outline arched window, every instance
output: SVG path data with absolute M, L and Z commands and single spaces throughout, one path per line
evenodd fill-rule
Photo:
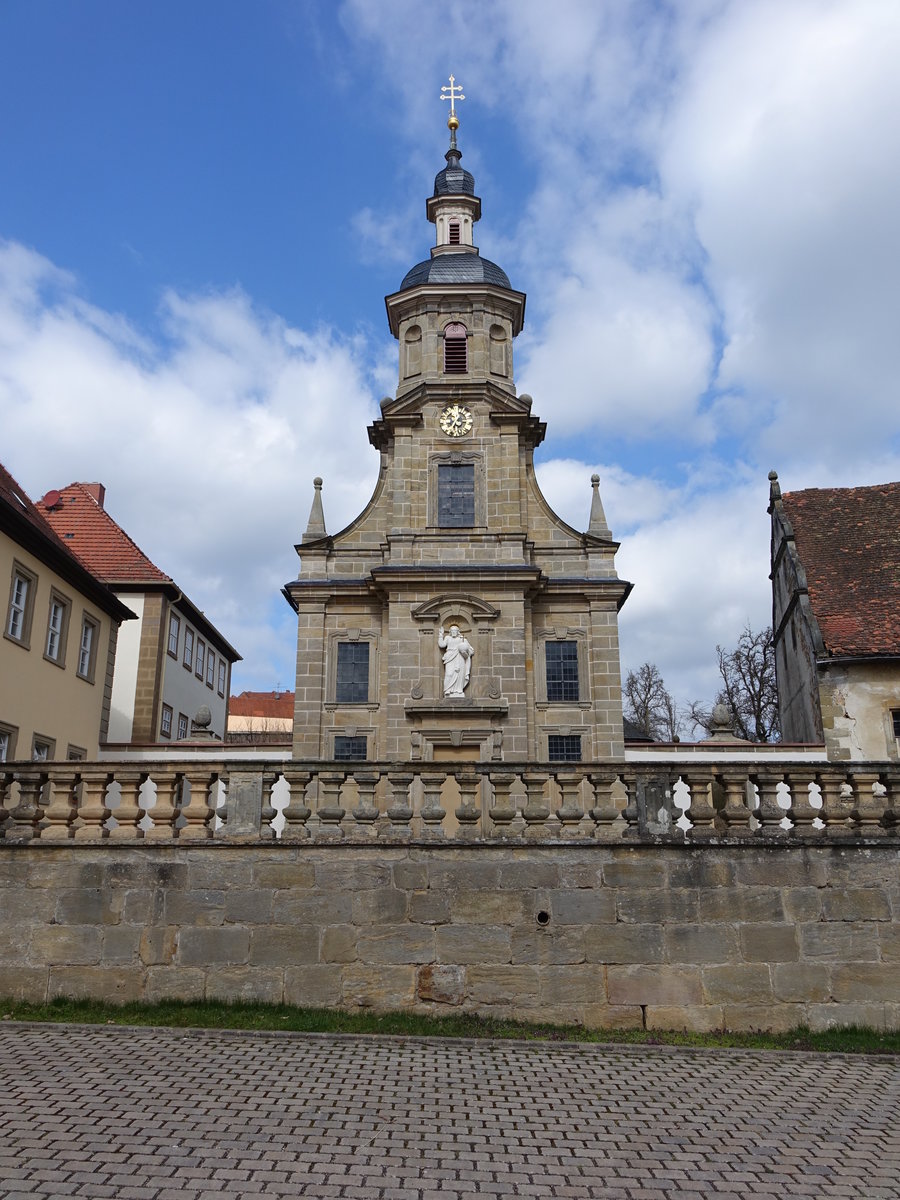
M 451 323 L 446 326 L 444 332 L 444 373 L 467 373 L 467 334 L 466 327 L 459 323 Z
M 449 220 L 448 237 L 449 244 L 454 245 L 460 244 L 460 224 L 459 220 Z

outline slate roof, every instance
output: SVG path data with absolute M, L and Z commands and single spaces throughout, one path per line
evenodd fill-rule
M 292 721 L 294 713 L 294 691 L 275 691 L 267 692 L 245 691 L 239 694 L 231 696 L 229 703 L 229 715 L 234 716 L 287 719 Z
M 50 508 L 41 500 L 38 507 L 56 532 L 87 567 L 109 585 L 138 584 L 150 586 L 173 585 L 173 580 L 156 566 L 101 506 L 87 485 L 76 482 L 59 491 L 59 502 Z
M 793 528 L 797 553 L 806 574 L 810 602 L 830 656 L 868 656 L 900 655 L 900 482 L 869 487 L 806 490 L 783 494 L 784 510 Z
M 399 292 L 424 284 L 459 284 L 486 283 L 512 290 L 509 278 L 498 265 L 476 253 L 439 254 L 412 267 L 403 278 Z

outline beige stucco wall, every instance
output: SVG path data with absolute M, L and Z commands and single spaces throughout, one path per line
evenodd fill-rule
M 900 759 L 897 740 L 892 732 L 891 709 L 900 709 L 900 663 L 856 662 L 843 665 L 819 665 L 819 691 L 827 754 L 830 759 L 882 761 L 886 759 Z
M 28 648 L 0 635 L 0 723 L 17 727 L 15 757 L 30 759 L 35 733 L 55 744 L 54 757 L 65 760 L 70 747 L 85 751 L 89 759 L 97 756 L 111 643 L 114 625 L 110 617 L 83 597 L 70 583 L 0 532 L 0 604 L 4 635 L 7 626 L 14 561 L 37 577 Z M 70 603 L 65 652 L 58 665 L 45 657 L 51 589 L 55 589 Z M 76 676 L 82 624 L 85 613 L 98 623 L 93 683 Z

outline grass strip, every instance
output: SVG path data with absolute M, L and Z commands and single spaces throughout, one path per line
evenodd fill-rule
M 900 1031 L 878 1031 L 867 1027 L 851 1026 L 814 1031 L 802 1026 L 783 1033 L 749 1032 L 694 1032 L 671 1030 L 595 1030 L 576 1025 L 536 1024 L 464 1013 L 436 1016 L 400 1011 L 381 1013 L 293 1007 L 285 1005 L 207 1001 L 168 1001 L 116 1005 L 92 1000 L 58 998 L 42 1005 L 0 999 L 0 1019 L 17 1021 L 223 1029 L 495 1039 L 735 1048 L 795 1050 L 865 1054 L 900 1054 Z

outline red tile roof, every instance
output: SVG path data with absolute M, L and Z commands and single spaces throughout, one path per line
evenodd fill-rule
M 111 586 L 129 584 L 172 585 L 173 581 L 149 559 L 98 502 L 97 491 L 101 500 L 104 494 L 102 487 L 75 482 L 58 492 L 50 492 L 38 503 L 38 509 L 65 543 L 91 571 Z
M 798 556 L 806 573 L 810 601 L 828 651 L 833 656 L 900 655 L 900 482 L 869 487 L 836 489 L 813 489 L 783 494 L 784 509 L 793 528 Z
M 244 691 L 238 695 L 230 697 L 228 713 L 232 716 L 244 716 L 251 717 L 293 719 L 294 709 L 294 692 L 275 691 L 267 692 Z

